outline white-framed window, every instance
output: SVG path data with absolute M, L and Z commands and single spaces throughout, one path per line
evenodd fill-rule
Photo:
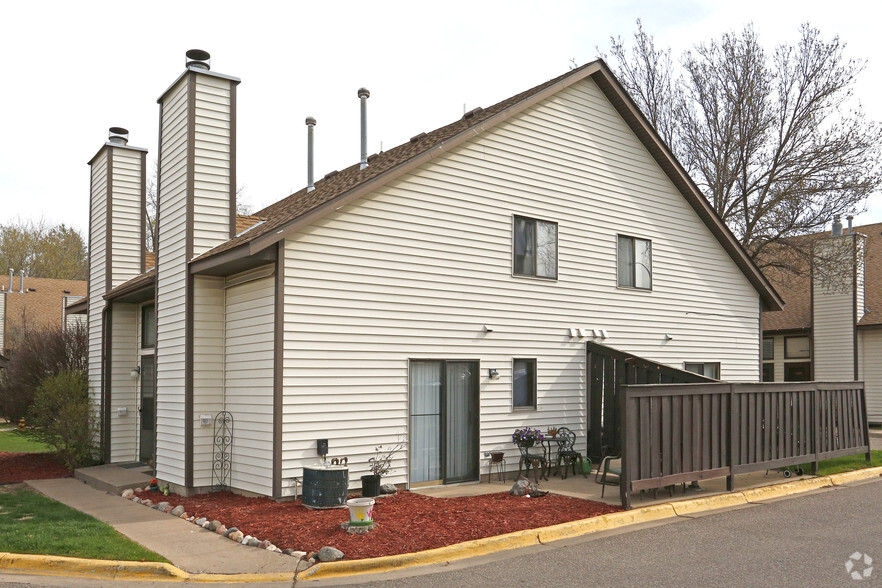
M 719 380 L 720 378 L 720 362 L 684 362 L 684 369 L 687 371 L 699 374 L 712 379 Z
M 652 246 L 650 240 L 621 235 L 618 235 L 617 258 L 617 282 L 619 287 L 652 290 Z
M 558 223 L 514 215 L 513 220 L 513 244 L 512 273 L 516 276 L 524 276 L 554 279 L 558 278 Z
M 535 358 L 513 358 L 512 399 L 512 405 L 514 410 L 535 409 L 537 405 L 537 362 Z

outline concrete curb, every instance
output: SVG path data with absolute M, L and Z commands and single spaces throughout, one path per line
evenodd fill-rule
M 882 476 L 882 466 L 816 478 L 809 478 L 735 492 L 671 502 L 561 524 L 475 540 L 435 549 L 413 553 L 359 560 L 319 563 L 296 575 L 297 580 L 338 578 L 361 574 L 387 572 L 418 566 L 450 562 L 513 549 L 583 536 L 633 525 L 790 496 L 818 489 L 838 486 Z M 0 571 L 46 575 L 67 575 L 85 577 L 178 582 L 221 583 L 227 582 L 248 583 L 291 581 L 295 575 L 288 573 L 237 574 L 191 574 L 168 563 L 97 560 L 53 556 L 0 553 Z

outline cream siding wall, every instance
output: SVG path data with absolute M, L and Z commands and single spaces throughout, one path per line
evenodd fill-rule
M 156 477 L 177 484 L 184 484 L 185 335 L 187 267 L 187 195 L 186 191 L 187 121 L 187 78 L 183 77 L 165 98 L 162 111 L 160 150 L 159 232 L 157 258 L 157 334 L 156 357 L 157 380 Z
M 226 288 L 226 320 L 225 351 L 226 409 L 234 415 L 231 485 L 235 488 L 272 496 L 273 420 L 274 311 L 274 278 L 267 277 Z
M 876 424 L 882 424 L 882 330 L 862 330 L 859 333 L 860 362 L 859 377 L 865 384 L 868 418 L 869 422 Z
M 315 460 L 315 438 L 330 437 L 330 455 L 348 455 L 355 486 L 377 444 L 394 442 L 397 433 L 407 431 L 409 358 L 480 360 L 481 450 L 507 449 L 510 467 L 517 464 L 509 435 L 516 426 L 570 425 L 585 440 L 585 342 L 568 337 L 569 327 L 608 329 L 608 345 L 678 367 L 686 361 L 719 361 L 727 381 L 759 380 L 759 296 L 591 80 L 586 80 L 426 165 L 418 171 L 342 209 L 285 241 L 285 309 L 283 479 L 300 474 L 300 467 Z M 513 213 L 559 223 L 559 280 L 553 281 L 511 276 Z M 616 234 L 652 239 L 654 276 L 652 292 L 616 288 Z M 511 411 L 511 367 L 514 356 L 538 359 L 538 410 L 523 412 Z M 400 456 L 389 482 L 406 482 L 406 461 Z M 495 367 L 502 378 L 490 382 L 485 373 Z M 484 334 L 483 324 L 493 325 L 493 333 Z
M 112 344 L 109 352 L 111 356 L 111 366 L 110 383 L 112 392 L 110 416 L 111 438 L 111 463 L 137 461 L 138 453 L 139 418 L 138 407 L 139 402 L 137 381 L 131 377 L 131 370 L 139 364 L 138 353 L 138 334 L 139 306 L 135 304 L 126 304 L 114 303 L 111 308 L 111 336 Z M 119 408 L 126 408 L 126 415 L 118 415 Z
M 853 332 L 854 318 L 853 313 L 854 301 L 852 292 L 825 292 L 816 285 L 814 290 L 813 309 L 813 338 L 814 380 L 819 381 L 848 381 L 854 379 L 854 345 Z
M 107 151 L 105 150 L 92 164 L 90 174 L 89 283 L 88 325 L 88 364 L 90 395 L 96 406 L 100 403 L 102 382 L 102 313 L 105 303 L 102 297 L 106 292 L 105 266 L 108 186 L 107 185 Z
M 194 279 L 193 334 L 194 338 L 193 377 L 194 399 L 194 418 L 198 420 L 194 428 L 194 486 L 199 487 L 211 486 L 212 482 L 213 450 L 213 425 L 202 425 L 198 423 L 199 415 L 208 414 L 213 417 L 223 409 L 224 383 L 224 279 L 220 278 L 199 276 Z
M 119 147 L 113 147 L 112 152 L 112 200 L 111 213 L 112 241 L 111 284 L 115 287 L 141 274 L 141 259 L 144 240 L 141 227 L 142 187 L 142 152 Z
M 195 117 L 194 210 L 198 211 L 193 220 L 194 255 L 198 255 L 229 239 L 230 235 L 230 193 L 231 115 L 230 104 L 231 84 L 229 80 L 198 75 L 196 88 Z

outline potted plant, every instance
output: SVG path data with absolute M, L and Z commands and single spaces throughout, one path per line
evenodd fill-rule
M 559 429 L 553 426 L 548 428 L 547 433 L 552 439 L 556 438 Z
M 544 440 L 544 434 L 538 429 L 530 427 L 525 427 L 520 429 L 516 429 L 512 435 L 512 440 L 516 445 L 526 447 L 532 447 L 536 442 L 540 442 Z
M 367 497 L 372 497 L 380 495 L 381 478 L 392 470 L 391 463 L 396 453 L 403 449 L 405 444 L 400 435 L 398 439 L 393 445 L 385 447 L 381 445 L 375 448 L 376 455 L 369 460 L 369 467 L 372 474 L 361 476 L 362 486 L 362 496 Z

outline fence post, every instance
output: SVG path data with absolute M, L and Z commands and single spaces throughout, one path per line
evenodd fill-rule
M 740 461 L 740 421 L 739 411 L 740 407 L 736 407 L 735 398 L 735 384 L 729 384 L 729 430 L 727 438 L 728 445 L 727 458 L 727 465 L 729 468 L 729 474 L 727 477 L 727 491 L 732 492 L 734 488 L 735 475 L 733 470 L 736 461 Z
M 817 475 L 819 470 L 820 428 L 819 430 L 820 418 L 820 391 L 817 384 L 814 384 L 812 398 L 812 424 L 814 451 L 814 460 L 812 464 L 812 474 Z
M 862 381 L 860 384 L 860 396 L 863 420 L 862 427 L 863 441 L 867 447 L 867 452 L 865 456 L 867 464 L 872 463 L 872 455 L 870 447 L 869 429 L 868 416 L 866 404 L 866 398 L 865 385 Z
M 619 405 L 619 416 L 621 424 L 620 432 L 621 436 L 621 471 L 619 479 L 620 487 L 620 498 L 623 509 L 627 510 L 631 510 L 630 467 L 630 456 L 631 450 L 630 435 L 634 432 L 630 430 L 628 423 L 628 385 L 622 387 L 617 396 L 617 402 Z

